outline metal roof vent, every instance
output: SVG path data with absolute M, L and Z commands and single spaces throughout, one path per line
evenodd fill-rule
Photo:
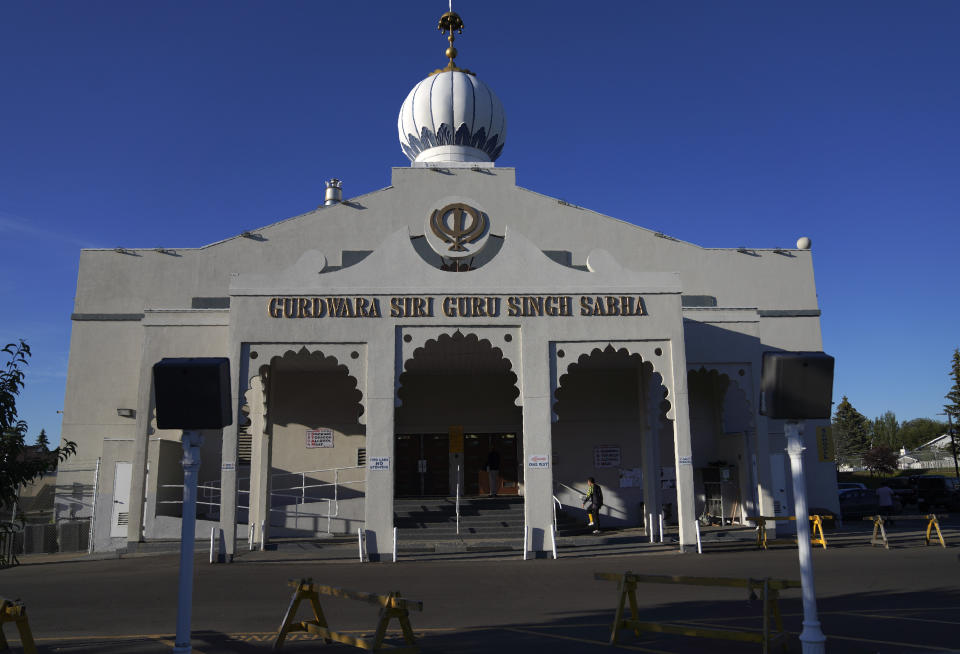
M 342 181 L 334 178 L 326 182 L 326 186 L 324 206 L 328 206 L 342 202 Z

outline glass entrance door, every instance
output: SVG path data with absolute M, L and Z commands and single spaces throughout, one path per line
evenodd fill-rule
M 500 457 L 500 485 L 499 494 L 518 494 L 518 441 L 517 434 L 464 434 L 464 488 L 467 495 L 481 495 L 481 482 L 485 490 L 488 485 L 486 467 L 487 458 L 492 445 Z
M 395 479 L 395 494 L 399 497 L 412 497 L 428 495 L 447 496 L 450 492 L 449 438 L 447 434 L 405 434 L 396 436 L 394 457 L 396 462 Z

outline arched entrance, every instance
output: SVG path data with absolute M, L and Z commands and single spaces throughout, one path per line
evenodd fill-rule
M 399 378 L 398 405 L 395 411 L 395 493 L 397 497 L 453 495 L 459 481 L 461 494 L 474 495 L 489 492 L 487 477 L 483 472 L 491 447 L 498 452 L 500 459 L 499 494 L 518 494 L 521 482 L 520 470 L 522 410 L 515 402 L 519 394 L 516 375 L 509 360 L 488 340 L 471 333 L 457 331 L 452 334 L 444 333 L 428 340 L 405 361 Z
M 594 477 L 604 490 L 605 507 L 601 524 L 631 526 L 643 523 L 646 513 L 658 514 L 662 506 L 667 520 L 676 520 L 676 489 L 673 458 L 673 432 L 671 422 L 666 418 L 669 407 L 661 375 L 637 353 L 607 345 L 582 354 L 561 374 L 555 394 L 553 436 L 555 494 L 563 504 L 576 510 L 579 503 L 576 490 L 585 489 L 587 477 Z M 557 357 L 566 358 L 566 352 L 558 350 Z
M 704 522 L 728 524 L 735 522 L 745 523 L 745 516 L 758 514 L 758 492 L 756 450 L 754 443 L 755 429 L 752 408 L 747 395 L 737 381 L 746 375 L 745 369 L 723 371 L 708 364 L 688 371 L 689 408 L 692 452 L 695 464 L 694 483 L 697 516 Z
M 293 350 L 288 347 L 263 345 L 252 350 L 263 363 L 250 367 L 257 372 L 246 394 L 250 445 L 250 514 L 252 523 L 257 525 L 258 540 L 268 535 L 309 536 L 324 532 L 351 532 L 364 519 L 366 426 L 361 423 L 364 412 L 363 397 L 356 378 L 340 358 L 350 361 L 360 358 L 350 350 L 340 352 L 334 347 L 312 345 Z

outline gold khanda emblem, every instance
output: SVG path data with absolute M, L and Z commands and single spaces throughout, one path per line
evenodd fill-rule
M 465 204 L 455 203 L 434 211 L 429 222 L 431 230 L 442 242 L 450 244 L 449 251 L 454 252 L 466 252 L 469 250 L 463 245 L 475 242 L 480 239 L 487 230 L 488 222 L 486 215 Z

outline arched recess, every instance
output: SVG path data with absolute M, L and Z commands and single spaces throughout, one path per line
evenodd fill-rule
M 431 330 L 435 337 L 427 338 L 417 348 L 412 334 L 401 332 L 400 339 L 410 357 L 402 360 L 397 380 L 395 419 L 394 478 L 396 496 L 437 495 L 454 494 L 459 480 L 462 493 L 469 495 L 489 492 L 486 473 L 482 472 L 489 450 L 493 447 L 500 456 L 499 494 L 519 493 L 523 410 L 518 401 L 520 393 L 517 375 L 510 360 L 499 345 L 513 343 L 510 329 Z M 422 338 L 431 332 L 419 330 L 418 336 Z M 498 345 L 490 341 L 497 337 Z
M 552 434 L 555 487 L 561 501 L 575 507 L 577 502 L 568 487 L 583 488 L 587 476 L 594 476 L 603 488 L 606 508 L 602 513 L 602 522 L 631 526 L 643 523 L 646 512 L 658 513 L 661 505 L 668 505 L 666 518 L 670 518 L 676 499 L 671 483 L 674 463 L 673 425 L 668 416 L 672 410 L 663 376 L 641 352 L 653 357 L 664 357 L 666 346 L 643 343 L 607 342 L 603 343 L 555 343 L 552 360 L 556 363 Z M 667 488 L 661 490 L 662 476 Z
M 486 343 L 489 347 L 494 358 L 504 360 L 507 367 L 514 376 L 514 385 L 519 389 L 521 384 L 520 355 L 520 341 L 518 327 L 492 327 L 488 326 L 454 327 L 431 326 L 427 327 L 404 326 L 397 329 L 397 353 L 395 383 L 395 406 L 400 407 L 403 402 L 400 391 L 402 384 L 401 378 L 408 370 L 409 363 L 429 350 L 435 352 L 438 344 L 449 345 L 464 339 L 463 344 L 469 348 L 475 344 Z M 513 401 L 516 406 L 522 406 L 522 396 L 518 391 Z M 460 357 L 462 363 L 466 363 L 464 357 L 471 356 L 466 350 Z M 457 362 L 451 360 L 452 369 L 456 368 Z M 458 356 L 456 352 L 452 352 L 452 356 Z
M 248 414 L 251 455 L 250 478 L 250 518 L 268 533 L 272 525 L 274 535 L 311 535 L 331 529 L 336 532 L 348 530 L 350 521 L 362 520 L 364 491 L 366 438 L 363 380 L 366 350 L 362 344 L 252 344 L 247 352 L 249 377 L 240 412 Z M 328 513 L 338 517 L 328 522 Z
M 745 515 L 756 514 L 758 491 L 755 452 L 756 423 L 754 406 L 750 399 L 752 384 L 749 364 L 706 364 L 688 364 L 688 386 L 692 449 L 696 468 L 694 478 L 698 515 L 707 514 L 717 521 L 721 515 L 724 521 L 743 521 Z
M 510 360 L 499 345 L 494 345 L 489 338 L 494 333 L 485 331 L 478 333 L 457 329 L 438 333 L 435 338 L 427 338 L 420 346 L 412 348 L 413 341 L 401 338 L 411 355 L 404 361 L 397 382 L 396 401 L 397 409 L 395 425 L 398 432 L 446 431 L 450 425 L 459 425 L 471 429 L 518 429 L 522 422 L 520 403 L 519 379 Z M 504 330 L 499 328 L 498 334 L 502 338 Z

